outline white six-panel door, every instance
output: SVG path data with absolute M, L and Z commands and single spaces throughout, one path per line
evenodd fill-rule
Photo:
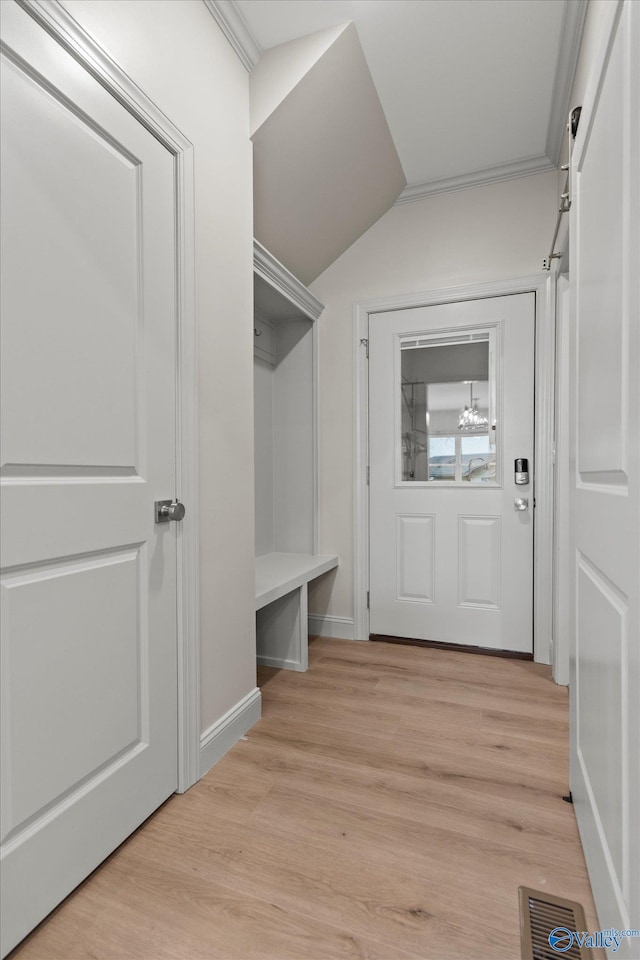
M 370 630 L 372 634 L 532 653 L 533 543 L 534 348 L 535 294 L 525 294 L 407 309 L 370 315 L 369 336 L 370 544 Z M 458 429 L 459 413 L 475 396 L 488 425 L 468 433 Z M 530 465 L 528 483 L 515 484 L 514 461 L 525 457 Z M 515 510 L 515 500 L 520 500 L 527 509 Z
M 154 501 L 175 494 L 176 389 L 175 191 L 173 157 L 19 6 L 3 2 L 2 21 L 2 801 L 2 951 L 8 951 L 176 788 L 176 524 L 154 525 Z
M 572 162 L 573 201 L 571 210 L 572 400 L 571 524 L 573 644 L 571 659 L 571 788 L 601 927 L 640 930 L 640 386 L 640 293 L 640 9 L 637 2 L 611 3 L 604 12 L 606 44 L 585 96 Z M 610 956 L 636 958 L 640 955 L 640 938 L 624 938 L 620 949 Z

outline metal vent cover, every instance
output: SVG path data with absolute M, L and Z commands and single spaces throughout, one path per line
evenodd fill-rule
M 569 947 L 569 933 L 586 931 L 586 921 L 583 908 L 579 903 L 546 893 L 521 886 L 519 890 L 521 946 L 522 960 L 557 960 L 561 957 L 571 960 L 587 960 L 588 953 L 573 939 Z M 548 936 L 559 927 L 557 949 L 553 949 Z M 589 955 L 593 958 L 593 951 L 589 950 Z M 567 931 L 563 936 L 562 930 Z

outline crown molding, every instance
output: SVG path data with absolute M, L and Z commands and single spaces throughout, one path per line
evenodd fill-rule
M 396 205 L 420 200 L 434 196 L 545 172 L 555 169 L 555 165 L 550 161 L 546 155 L 540 155 L 513 162 L 499 164 L 488 168 L 450 178 L 446 178 L 411 184 L 404 189 L 395 202 Z
M 246 69 L 250 72 L 257 62 L 263 51 L 261 47 L 251 32 L 235 0 L 203 0 L 204 4 L 228 40 Z
M 571 106 L 570 101 L 588 5 L 588 0 L 567 0 L 564 10 L 550 112 L 546 143 L 546 154 L 555 166 L 559 165 L 563 139 L 565 134 L 568 114 Z
M 254 239 L 254 272 L 298 308 L 313 321 L 317 320 L 324 309 L 324 305 L 279 261 L 258 241 Z

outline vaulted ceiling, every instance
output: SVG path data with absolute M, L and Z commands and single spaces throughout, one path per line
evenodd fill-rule
M 563 129 L 569 108 L 569 96 L 586 7 L 586 0 L 236 0 L 234 5 L 255 43 L 256 54 L 285 42 L 350 20 L 354 22 L 408 185 L 400 199 L 409 200 L 462 186 L 542 171 L 558 164 Z
M 588 0 L 203 0 L 251 74 L 251 132 L 254 150 L 254 237 L 304 283 L 309 284 L 395 203 L 405 203 L 464 188 L 549 171 L 558 166 Z

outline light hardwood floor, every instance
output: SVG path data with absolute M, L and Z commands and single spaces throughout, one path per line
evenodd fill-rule
M 171 798 L 11 955 L 12 960 L 181 960 L 214 960 L 370 958 L 374 960 L 517 960 L 520 956 L 517 887 L 522 884 L 582 902 L 590 929 L 598 929 L 572 807 L 561 799 L 568 790 L 568 710 L 566 689 L 553 685 L 549 668 L 531 663 L 421 648 L 316 638 L 311 644 L 308 674 L 262 669 L 263 719 L 187 794 Z

